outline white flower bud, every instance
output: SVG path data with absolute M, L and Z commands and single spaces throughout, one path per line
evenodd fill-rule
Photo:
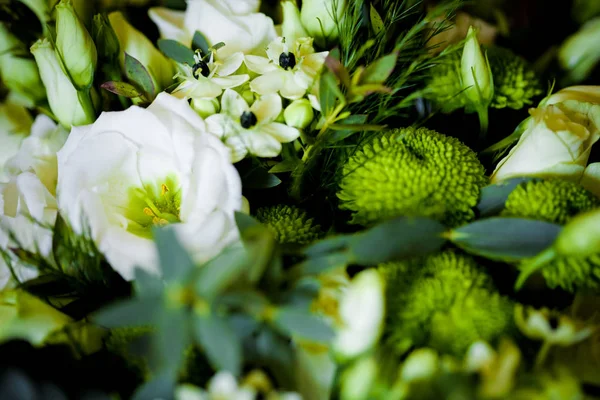
M 87 115 L 79 100 L 77 91 L 62 69 L 56 54 L 49 41 L 45 38 L 39 40 L 31 47 L 31 51 L 35 58 L 39 69 L 42 81 L 46 89 L 49 104 L 52 111 L 61 124 L 67 127 L 90 124 L 94 122 L 94 115 Z
M 95 70 L 97 62 L 97 51 L 94 43 L 83 22 L 79 19 L 73 6 L 71 0 L 62 0 L 56 7 L 56 50 L 62 59 L 64 70 L 71 79 L 76 88 L 81 89 L 89 87 L 93 82 Z
M 220 109 L 220 103 L 218 99 L 191 99 L 191 106 L 197 114 L 203 118 L 206 118 L 210 116 L 218 113 Z
M 301 129 L 305 128 L 313 121 L 314 115 L 313 107 L 308 99 L 299 99 L 294 101 L 285 109 L 284 114 L 285 123 L 289 126 Z
M 341 378 L 342 389 L 340 398 L 343 400 L 361 400 L 369 398 L 370 391 L 377 376 L 378 368 L 376 361 L 372 357 L 368 357 L 359 360 L 344 372 Z
M 412 352 L 407 358 L 402 366 L 400 374 L 402 380 L 409 382 L 429 379 L 439 370 L 439 355 L 433 349 L 425 348 L 421 348 Z
M 476 31 L 470 26 L 467 36 L 466 42 L 463 50 L 461 62 L 461 71 L 462 85 L 465 95 L 475 108 L 487 108 L 491 101 L 494 93 L 493 78 L 490 66 L 486 57 L 481 50 Z
M 324 46 L 329 42 L 335 41 L 339 36 L 339 30 L 335 21 L 341 21 L 346 5 L 346 0 L 303 0 L 300 14 L 302 23 L 308 33 L 320 46 Z
M 293 43 L 296 39 L 309 36 L 302 24 L 300 17 L 300 13 L 295 0 L 286 0 L 281 4 L 283 12 L 282 35 L 285 39 L 287 43 Z

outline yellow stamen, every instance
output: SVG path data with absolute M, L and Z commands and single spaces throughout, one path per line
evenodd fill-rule
M 144 214 L 148 216 L 155 216 L 154 212 L 148 207 L 145 207 L 143 210 Z
M 161 187 L 161 195 L 165 196 L 165 193 L 169 191 L 169 188 L 164 184 L 162 184 Z

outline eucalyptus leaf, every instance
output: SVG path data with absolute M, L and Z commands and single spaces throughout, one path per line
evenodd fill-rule
M 163 308 L 163 301 L 162 296 L 154 296 L 152 297 L 137 297 L 126 301 L 115 303 L 104 308 L 92 316 L 92 320 L 99 325 L 109 328 L 132 326 L 130 327 L 154 325 L 156 321 L 157 312 Z
M 303 253 L 309 257 L 314 257 L 334 252 L 342 251 L 348 248 L 352 237 L 352 235 L 340 235 L 336 236 L 333 236 L 322 239 L 304 249 Z
M 203 56 L 208 54 L 209 52 L 209 47 L 210 47 L 208 42 L 204 35 L 199 31 L 195 31 L 192 42 L 192 48 L 193 50 L 200 49 L 202 53 Z
M 382 223 L 366 231 L 354 235 L 349 246 L 355 263 L 367 266 L 409 257 L 425 255 L 439 250 L 445 242 L 443 236 L 447 229 L 444 225 L 435 220 L 423 217 L 398 217 Z
M 191 66 L 195 65 L 194 52 L 189 48 L 177 41 L 169 39 L 159 39 L 157 43 L 159 49 L 168 57 L 179 63 L 185 64 L 186 63 Z
M 156 93 L 156 89 L 151 76 L 143 64 L 135 58 L 126 53 L 125 54 L 125 73 L 128 79 L 132 81 L 138 85 L 142 90 L 151 99 L 155 97 Z
M 182 364 L 185 350 L 192 342 L 190 334 L 189 315 L 184 308 L 167 308 L 158 313 L 157 319 L 158 323 L 156 332 L 153 336 L 155 343 L 156 356 L 152 360 L 152 369 L 157 372 L 169 375 L 175 375 Z
M 175 377 L 165 376 L 159 376 L 147 382 L 146 382 L 137 389 L 132 398 L 132 400 L 138 400 L 159 399 L 170 400 L 174 399 L 174 394 L 176 383 Z
M 291 336 L 324 343 L 328 342 L 333 339 L 335 333 L 331 327 L 327 324 L 323 318 L 306 309 L 294 307 L 283 307 L 278 310 L 273 321 L 274 325 L 282 331 Z
M 285 160 L 277 164 L 270 168 L 268 172 L 272 174 L 275 173 L 279 173 L 290 172 L 294 170 L 300 163 L 301 162 L 297 159 L 288 159 L 290 160 Z
M 275 175 L 268 172 L 264 168 L 260 167 L 254 167 L 242 176 L 242 187 L 249 189 L 266 189 L 278 186 L 282 181 Z
M 295 355 L 288 338 L 283 337 L 267 326 L 264 326 L 257 334 L 254 343 L 254 347 L 249 346 L 248 350 L 252 359 L 267 366 L 268 370 L 283 387 L 293 387 L 296 381 L 295 368 Z
M 481 217 L 486 217 L 499 214 L 504 208 L 506 200 L 512 191 L 520 184 L 535 179 L 530 177 L 524 177 L 522 178 L 513 178 L 501 183 L 486 186 L 481 191 L 479 203 L 477 205 L 477 209 Z
M 211 299 L 221 292 L 238 279 L 245 271 L 248 264 L 248 256 L 244 248 L 238 247 L 231 247 L 222 251 L 218 256 L 211 260 L 200 269 L 195 281 L 195 289 L 197 294 L 206 299 Z
M 148 297 L 159 296 L 163 292 L 164 288 L 164 283 L 160 277 L 154 274 L 152 274 L 143 269 L 138 267 L 134 272 L 135 279 L 134 280 L 134 285 L 137 296 L 142 297 Z
M 143 94 L 136 87 L 130 84 L 125 82 L 111 81 L 107 81 L 101 85 L 101 88 L 118 95 L 123 96 L 127 98 L 134 98 L 139 97 Z
M 395 68 L 398 56 L 398 52 L 394 52 L 390 54 L 376 60 L 372 64 L 368 65 L 361 75 L 360 84 L 380 84 L 384 82 L 391 74 Z
M 253 217 L 247 214 L 242 212 L 236 211 L 234 214 L 236 225 L 241 235 L 243 236 L 245 231 L 251 228 L 256 227 L 262 225 L 259 221 Z
M 552 245 L 563 227 L 558 225 L 542 221 L 518 218 L 504 218 L 496 217 L 476 221 L 453 230 L 448 234 L 448 239 L 467 252 L 492 259 L 507 261 L 517 261 L 533 257 Z
M 195 264 L 188 253 L 183 247 L 177 238 L 174 229 L 167 227 L 153 228 L 153 236 L 157 247 L 162 275 L 166 282 L 185 278 L 188 273 L 193 270 Z
M 351 252 L 340 252 L 309 258 L 294 267 L 294 271 L 297 271 L 299 275 L 318 275 L 340 267 L 349 265 L 353 261 Z
M 214 315 L 202 316 L 196 315 L 194 321 L 194 332 L 196 340 L 202 347 L 213 367 L 217 370 L 225 370 L 237 376 L 241 373 L 242 359 L 242 348 L 240 340 L 224 318 Z

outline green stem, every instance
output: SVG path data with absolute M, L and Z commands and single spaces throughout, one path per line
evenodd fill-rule
M 489 124 L 488 109 L 487 107 L 483 108 L 478 108 L 477 113 L 479 118 L 480 126 L 480 138 L 484 138 L 486 136 Z
M 91 124 L 96 120 L 96 114 L 91 95 L 90 87 L 79 91 L 78 92 L 78 98 L 79 102 L 82 107 L 86 117 L 87 122 Z
M 554 249 L 551 247 L 543 251 L 530 261 L 531 262 L 525 265 L 520 274 L 515 285 L 515 290 L 520 290 L 524 284 L 528 277 L 539 270 L 551 261 L 556 256 Z
M 545 340 L 536 357 L 535 364 L 535 369 L 540 369 L 543 365 L 547 358 L 550 349 L 551 349 L 552 345 L 550 342 L 546 341 Z

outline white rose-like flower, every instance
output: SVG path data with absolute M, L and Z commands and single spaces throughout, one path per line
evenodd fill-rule
M 94 124 L 73 129 L 65 145 L 58 153 L 59 173 L 57 195 L 60 210 L 79 234 L 87 226 L 100 251 L 105 255 L 112 267 L 126 279 L 133 279 L 135 267 L 140 267 L 157 274 L 157 254 L 152 238 L 152 227 L 171 223 L 183 245 L 197 262 L 206 261 L 237 240 L 238 235 L 233 212 L 242 208 L 241 181 L 236 169 L 230 163 L 228 149 L 213 135 L 206 133 L 204 121 L 182 100 L 162 92 L 147 109 L 134 106 L 124 111 L 103 113 Z
M 255 0 L 188 0 L 186 12 L 172 10 L 161 7 L 150 9 L 149 16 L 156 23 L 162 38 L 177 40 L 186 45 L 190 45 L 196 31 L 200 31 L 212 46 L 223 41 L 226 45 L 217 51 L 222 58 L 240 51 L 246 54 L 252 53 L 263 48 L 276 37 L 276 33 L 273 20 L 264 14 L 258 12 L 259 1 Z
M 212 115 L 206 119 L 209 132 L 220 138 L 231 148 L 231 161 L 236 162 L 242 160 L 248 153 L 261 157 L 276 157 L 282 151 L 282 143 L 290 142 L 298 138 L 300 134 L 299 130 L 282 123 L 275 122 L 282 110 L 282 98 L 275 94 L 266 95 L 257 100 L 250 107 L 240 94 L 228 88 L 224 93 L 221 100 L 221 113 Z
M 5 169 L 5 163 L 16 154 L 23 139 L 29 134 L 32 124 L 32 119 L 26 108 L 20 105 L 10 102 L 0 103 L 0 179 L 7 180 L 7 175 Z

